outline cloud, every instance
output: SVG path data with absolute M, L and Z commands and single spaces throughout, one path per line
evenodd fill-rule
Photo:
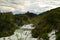
M 0 0 L 0 11 L 13 11 L 11 12 L 17 11 L 24 12 L 28 11 L 37 13 L 46 11 L 57 7 L 60 7 L 60 0 Z
M 0 11 L 3 12 L 3 11 L 6 12 L 11 11 L 15 11 L 15 9 L 11 7 L 4 6 L 0 6 Z

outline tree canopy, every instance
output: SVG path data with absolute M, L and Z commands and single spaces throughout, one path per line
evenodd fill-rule
M 0 13 L 0 37 L 4 37 L 9 36 L 13 34 L 16 28 L 16 26 L 14 22 L 14 18 L 12 12 L 7 12 L 5 13 Z

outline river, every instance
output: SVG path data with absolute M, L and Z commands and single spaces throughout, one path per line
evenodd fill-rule
M 21 28 L 17 29 L 14 33 L 14 35 L 8 37 L 4 37 L 0 38 L 0 40 L 37 40 L 37 38 L 32 38 L 31 34 L 31 30 L 35 28 L 31 26 L 33 25 L 31 24 L 26 24 L 28 25 L 23 25 Z M 47 35 L 50 37 L 49 40 L 55 40 L 56 38 L 55 31 L 53 30 L 52 32 Z

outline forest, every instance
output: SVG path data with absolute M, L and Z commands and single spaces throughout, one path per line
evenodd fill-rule
M 33 27 L 35 27 L 35 29 L 33 29 L 31 33 L 32 33 L 32 37 L 40 39 L 41 38 L 43 38 L 45 40 L 49 40 L 48 33 L 49 33 L 53 30 L 55 30 L 57 32 L 55 33 L 57 38 L 56 39 L 56 40 L 60 40 L 60 7 L 54 9 L 41 13 L 38 15 L 34 13 L 30 12 L 29 11 L 23 14 L 15 14 L 15 15 L 11 12 L 2 12 L 4 13 L 0 12 L 0 37 L 5 37 L 13 35 L 15 30 L 22 26 L 22 25 L 27 24 L 33 24 Z

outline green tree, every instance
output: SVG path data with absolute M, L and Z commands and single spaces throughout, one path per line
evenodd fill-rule
M 8 12 L 4 13 L 0 13 L 0 37 L 4 37 L 9 36 L 13 34 L 17 26 L 14 22 L 14 18 L 12 12 Z

